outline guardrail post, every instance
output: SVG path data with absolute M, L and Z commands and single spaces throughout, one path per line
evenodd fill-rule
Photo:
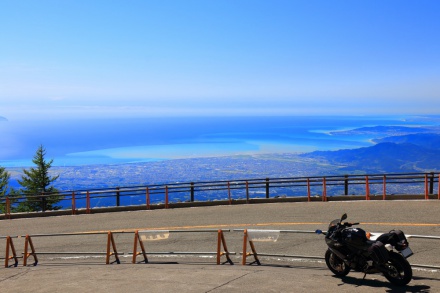
M 76 215 L 76 204 L 75 193 L 76 192 L 72 191 L 72 215 Z
M 348 186 L 349 182 L 348 179 L 348 175 L 343 176 L 345 177 L 344 182 L 344 195 L 346 195 L 347 197 L 348 193 Z
M 265 188 L 266 190 L 266 197 L 267 199 L 271 196 L 268 195 L 270 194 L 269 191 L 269 178 L 266 178 Z
M 195 201 L 194 194 L 195 191 L 194 186 L 194 182 L 191 182 L 190 185 L 190 189 L 191 187 L 190 192 L 190 201 L 193 202 Z
M 149 211 L 150 207 L 150 196 L 149 189 L 150 188 L 146 187 L 146 207 Z
M 322 197 L 322 201 L 327 201 L 326 186 L 326 179 L 327 178 L 323 177 L 323 188 Z
M 383 175 L 383 200 L 387 199 L 386 198 L 386 175 Z
M 228 192 L 228 197 L 229 203 L 231 206 L 232 202 L 231 195 L 230 183 L 228 180 L 227 184 Z
M 425 174 L 425 200 L 429 199 L 428 183 L 428 174 Z
M 367 176 L 365 176 L 366 193 L 366 200 L 370 200 L 370 192 L 369 181 L 369 177 Z
M 168 209 L 169 198 L 168 195 L 168 186 L 165 186 L 165 208 Z
M 45 212 L 46 211 L 47 199 L 44 194 L 44 192 L 42 192 L 41 200 L 42 202 L 42 212 Z
M 440 174 L 439 172 L 438 185 L 438 200 L 440 200 Z
M 116 187 L 116 206 L 119 207 L 120 205 L 120 187 Z
M 429 190 L 429 194 L 434 194 L 434 172 L 431 172 L 430 175 L 430 181 Z
M 11 219 L 11 205 L 9 197 L 6 197 L 6 202 L 5 213 L 5 217 L 9 219 Z
M 308 202 L 312 201 L 311 200 L 311 191 L 310 182 L 310 178 L 307 178 L 307 192 Z
M 90 193 L 88 190 L 86 193 L 86 214 L 90 214 L 91 211 L 90 208 L 91 210 L 90 205 Z
M 249 186 L 248 181 L 245 182 L 246 190 L 246 202 L 248 205 L 249 201 Z

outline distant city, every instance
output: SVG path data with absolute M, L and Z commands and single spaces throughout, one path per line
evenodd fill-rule
M 266 155 L 243 155 L 220 157 L 196 158 L 169 160 L 154 162 L 108 165 L 94 165 L 63 167 L 52 167 L 51 172 L 60 175 L 55 184 L 58 189 L 65 190 L 81 190 L 93 188 L 100 188 L 122 186 L 142 186 L 146 185 L 179 182 L 187 182 L 244 179 L 274 177 L 286 177 L 309 176 L 336 173 L 338 168 L 327 164 L 322 164 L 319 160 L 301 157 L 297 154 L 270 154 Z M 14 180 L 20 176 L 22 168 L 8 168 Z

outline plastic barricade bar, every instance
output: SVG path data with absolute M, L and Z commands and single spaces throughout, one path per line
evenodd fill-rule
M 226 241 L 224 235 L 223 230 L 186 230 L 185 231 L 179 230 L 172 231 L 166 230 L 135 230 L 134 240 L 132 262 L 133 264 L 137 263 L 137 256 L 142 255 L 144 264 L 149 262 L 148 257 L 144 242 L 149 241 L 157 241 L 164 240 L 169 238 L 170 233 L 183 232 L 191 232 L 195 233 L 200 232 L 217 232 L 217 252 L 152 252 L 147 252 L 151 255 L 154 254 L 158 255 L 173 254 L 173 255 L 184 254 L 198 255 L 215 254 L 216 256 L 217 265 L 221 264 L 221 257 L 224 256 L 226 257 L 226 262 L 232 265 L 234 264 L 229 255 L 234 253 L 228 251 Z M 138 251 L 138 246 L 139 244 L 140 251 Z
M 244 235 L 243 240 L 242 265 L 246 265 L 248 256 L 253 256 L 254 260 L 251 264 L 257 263 L 255 264 L 261 265 L 258 255 L 255 248 L 254 242 L 261 241 L 267 242 L 270 241 L 274 242 L 278 239 L 280 232 L 279 230 L 258 230 L 244 229 Z M 247 253 L 248 242 L 252 252 Z
M 243 244 L 242 261 L 242 265 L 247 265 L 247 258 L 251 256 L 254 258 L 254 261 L 248 264 L 255 264 L 261 265 L 261 263 L 258 256 L 263 256 L 286 257 L 301 258 L 320 259 L 324 258 L 317 256 L 289 255 L 281 254 L 275 254 L 257 253 L 256 251 L 254 242 L 275 242 L 278 240 L 280 233 L 298 233 L 315 234 L 315 231 L 291 230 L 262 230 L 244 229 L 246 230 L 238 229 L 234 229 L 234 231 L 244 231 Z M 247 252 L 248 244 L 250 245 L 251 252 Z
M 112 263 L 117 262 L 115 263 L 120 264 L 119 254 L 117 250 L 115 241 L 113 236 L 113 232 L 109 231 L 107 233 L 103 232 L 89 233 L 71 233 L 49 234 L 25 235 L 25 243 L 23 257 L 23 266 L 27 266 L 27 262 L 28 258 L 33 257 L 34 261 L 33 265 L 36 266 L 38 263 L 38 259 L 37 254 L 44 254 L 106 254 L 106 264 L 110 264 L 110 260 L 113 255 L 115 259 Z M 78 236 L 91 235 L 93 234 L 107 234 L 107 239 L 106 252 L 36 252 L 35 247 L 32 240 L 32 237 L 40 237 L 63 236 Z

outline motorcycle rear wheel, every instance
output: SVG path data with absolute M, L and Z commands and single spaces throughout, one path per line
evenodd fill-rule
M 328 267 L 337 277 L 343 277 L 347 275 L 350 271 L 350 266 L 349 266 L 340 258 L 330 250 L 328 249 L 325 254 L 325 260 Z
M 412 270 L 411 266 L 407 260 L 403 256 L 399 254 L 394 252 L 389 252 L 389 259 L 385 265 L 388 269 L 388 272 L 384 272 L 384 276 L 393 284 L 399 286 L 405 286 L 411 281 L 412 277 Z

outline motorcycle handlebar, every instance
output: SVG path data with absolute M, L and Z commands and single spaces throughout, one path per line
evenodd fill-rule
M 358 225 L 360 224 L 359 222 L 355 223 L 343 222 L 345 223 L 338 223 L 338 227 L 339 227 L 335 233 L 336 233 L 342 228 L 341 225 L 346 227 L 350 227 L 354 225 Z M 320 234 L 327 235 L 328 233 L 329 232 L 325 232 L 321 230 L 316 230 L 315 232 L 316 234 Z
M 316 234 L 320 234 L 327 235 L 327 232 L 320 230 L 316 230 L 315 232 Z
M 359 222 L 353 223 L 346 222 L 342 224 L 345 226 L 350 227 L 354 225 L 359 225 L 360 223 Z

